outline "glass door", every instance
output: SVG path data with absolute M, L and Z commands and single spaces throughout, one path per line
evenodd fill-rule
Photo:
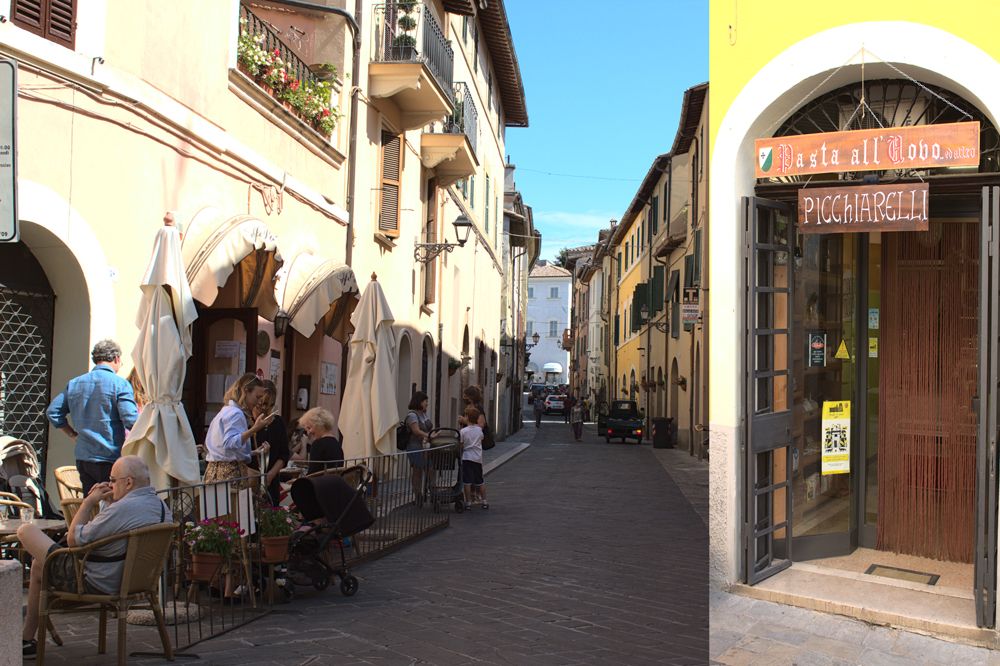
M 859 239 L 858 234 L 799 234 L 796 250 L 794 312 L 797 343 L 794 364 L 796 378 L 791 481 L 795 561 L 847 554 L 857 542 L 853 518 L 856 448 L 859 441 L 858 366 L 860 347 L 857 332 L 859 317 Z

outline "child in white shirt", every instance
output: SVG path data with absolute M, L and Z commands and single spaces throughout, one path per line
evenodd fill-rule
M 486 490 L 483 478 L 482 462 L 483 458 L 482 440 L 484 436 L 482 428 L 478 424 L 480 413 L 476 407 L 470 405 L 465 410 L 464 414 L 466 422 L 470 424 L 461 429 L 460 434 L 462 446 L 462 464 L 463 490 L 466 510 L 471 509 L 474 490 L 478 494 L 483 509 L 488 509 L 489 505 L 486 499 Z

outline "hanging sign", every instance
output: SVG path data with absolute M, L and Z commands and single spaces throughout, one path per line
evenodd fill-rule
M 798 191 L 798 230 L 802 233 L 846 233 L 876 231 L 928 231 L 928 183 L 900 185 L 877 185 L 850 187 L 818 188 L 803 188 Z
M 0 59 L 0 242 L 17 242 L 19 238 L 17 203 L 16 134 L 17 62 L 12 60 Z
M 697 323 L 700 314 L 699 301 L 699 288 L 685 288 L 684 291 L 682 306 L 682 322 L 685 324 L 693 324 Z
M 824 401 L 822 409 L 822 448 L 821 475 L 844 474 L 850 473 L 850 401 Z
M 910 169 L 926 167 L 979 166 L 980 122 L 974 121 L 956 123 L 883 128 L 765 138 L 755 140 L 755 174 L 757 178 L 864 171 Z

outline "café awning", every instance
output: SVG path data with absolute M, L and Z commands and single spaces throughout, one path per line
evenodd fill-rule
M 305 337 L 310 337 L 318 327 L 327 335 L 343 343 L 347 341 L 350 325 L 350 318 L 358 301 L 359 291 L 355 276 L 351 268 L 343 264 L 306 252 L 301 252 L 276 274 L 275 299 L 283 313 L 288 316 L 290 325 Z
M 219 291 L 226 283 L 235 270 L 239 270 L 239 307 L 256 307 L 264 312 L 276 312 L 278 307 L 274 299 L 273 281 L 282 261 L 276 237 L 263 221 L 248 215 L 226 216 L 214 207 L 205 207 L 196 214 L 186 228 L 182 248 L 182 255 L 193 298 L 203 305 L 209 306 L 216 300 Z
M 543 365 L 543 373 L 554 373 L 561 374 L 563 371 L 563 367 L 560 363 L 551 362 Z

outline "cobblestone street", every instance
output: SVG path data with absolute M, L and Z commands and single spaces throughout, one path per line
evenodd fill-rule
M 191 648 L 203 664 L 527 664 L 704 664 L 708 659 L 706 526 L 648 446 L 606 444 L 589 425 L 583 443 L 573 443 L 568 425 L 552 420 L 536 431 L 531 423 L 503 447 L 516 451 L 516 441 L 532 442 L 530 447 L 487 477 L 491 509 L 452 516 L 450 527 L 384 558 L 356 568 L 361 590 L 350 600 L 333 588 L 323 593 L 304 592 L 295 601 L 242 628 Z M 101 663 L 90 645 L 48 648 L 53 662 L 69 660 L 78 665 Z M 130 664 L 163 664 L 163 660 L 133 657 Z M 130 640 L 130 652 L 148 648 Z

